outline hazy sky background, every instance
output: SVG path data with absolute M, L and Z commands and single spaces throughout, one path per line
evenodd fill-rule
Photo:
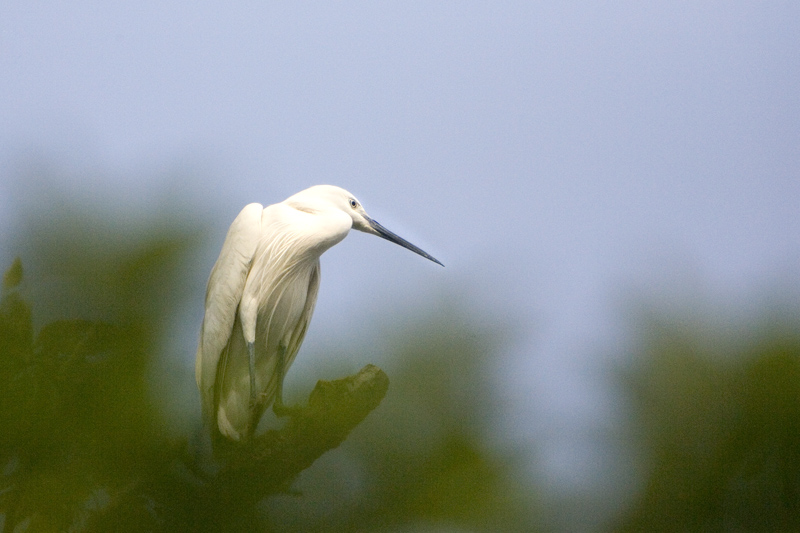
M 356 194 L 372 216 L 443 261 L 445 269 L 371 236 L 353 235 L 324 256 L 321 297 L 303 353 L 323 353 L 328 342 L 345 344 L 399 309 L 425 308 L 457 295 L 479 315 L 513 321 L 519 334 L 504 350 L 506 372 L 497 377 L 507 399 L 507 422 L 520 442 L 538 438 L 537 462 L 548 478 L 567 487 L 603 480 L 612 461 L 598 460 L 594 439 L 623 415 L 600 372 L 624 348 L 631 330 L 624 311 L 628 296 L 642 294 L 690 302 L 719 302 L 748 311 L 768 305 L 769 290 L 799 291 L 800 252 L 800 4 L 793 2 L 566 3 L 562 2 L 286 2 L 46 2 L 12 0 L 0 5 L 0 252 L 9 265 L 18 209 L 48 209 L 18 175 L 42 157 L 60 173 L 55 190 L 110 214 L 146 219 L 150 210 L 176 200 L 213 228 L 204 262 L 189 274 L 197 285 L 195 308 L 184 317 L 189 329 L 198 327 L 205 281 L 230 220 L 249 202 L 273 203 L 317 182 L 337 184 Z M 186 347 L 188 377 L 195 346 Z

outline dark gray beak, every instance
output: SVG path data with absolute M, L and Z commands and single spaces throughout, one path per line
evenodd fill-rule
M 368 217 L 365 217 L 368 222 L 377 235 L 389 241 L 399 245 L 420 255 L 442 266 L 444 266 L 441 262 L 426 252 L 387 229 L 375 220 Z

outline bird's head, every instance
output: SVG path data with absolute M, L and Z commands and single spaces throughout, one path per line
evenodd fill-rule
M 294 204 L 297 208 L 301 204 L 307 208 L 323 210 L 336 209 L 348 215 L 352 221 L 352 228 L 360 231 L 378 236 L 412 251 L 438 264 L 443 266 L 441 262 L 419 248 L 387 229 L 367 214 L 362 205 L 354 195 L 342 188 L 330 185 L 317 185 L 296 194 L 286 201 Z

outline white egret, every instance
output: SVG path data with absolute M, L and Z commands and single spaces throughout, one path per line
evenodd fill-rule
M 209 278 L 205 303 L 205 312 L 196 359 L 196 378 L 207 422 L 231 440 L 251 437 L 263 413 L 274 401 L 273 410 L 280 416 L 291 413 L 282 400 L 283 378 L 295 357 L 306 333 L 317 297 L 320 279 L 320 256 L 328 249 L 344 239 L 351 228 L 382 237 L 441 265 L 438 260 L 385 228 L 367 215 L 360 203 L 352 194 L 336 186 L 318 185 L 300 192 L 279 203 L 265 207 L 256 203 L 246 206 L 232 223 Z

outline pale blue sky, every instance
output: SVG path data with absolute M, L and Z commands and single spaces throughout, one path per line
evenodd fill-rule
M 16 207 L 33 204 L 16 172 L 41 155 L 65 172 L 58 187 L 83 202 L 140 217 L 165 194 L 185 198 L 186 208 L 200 211 L 220 242 L 230 220 L 248 202 L 272 203 L 314 183 L 334 183 L 355 193 L 374 217 L 446 263 L 444 270 L 402 249 L 363 235 L 354 235 L 323 257 L 323 288 L 306 350 L 320 353 L 331 338 L 345 339 L 380 321 L 388 301 L 402 310 L 422 306 L 444 293 L 467 291 L 465 301 L 523 325 L 519 338 L 507 350 L 506 373 L 497 377 L 507 391 L 509 423 L 522 441 L 537 437 L 546 475 L 567 485 L 605 476 L 589 435 L 613 425 L 618 407 L 598 373 L 604 355 L 621 350 L 626 338 L 625 297 L 640 292 L 666 298 L 710 300 L 753 309 L 768 302 L 753 297 L 779 285 L 798 293 L 800 245 L 800 4 L 792 2 L 548 3 L 518 2 L 285 2 L 74 2 L 6 1 L 0 5 L 0 222 L 13 233 Z M 213 246 L 198 271 L 198 317 L 203 283 L 219 247 Z M 0 241 L 0 251 L 10 256 L 8 232 Z

